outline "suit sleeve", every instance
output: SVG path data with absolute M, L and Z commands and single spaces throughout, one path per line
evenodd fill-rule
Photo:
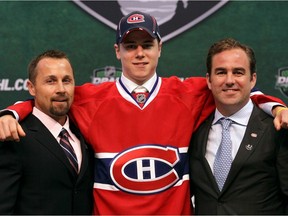
M 0 164 L 0 214 L 9 215 L 13 214 L 16 202 L 17 196 L 20 184 L 21 170 L 20 159 L 18 155 L 17 145 L 21 145 L 21 143 L 9 142 L 0 142 L 0 159 L 1 157 Z
M 281 190 L 283 194 L 283 199 L 285 200 L 287 213 L 288 213 L 288 132 L 286 129 L 282 129 L 282 130 L 276 133 L 276 139 L 275 141 L 276 143 L 279 147 L 276 164 L 277 166 L 278 173 L 280 185 Z

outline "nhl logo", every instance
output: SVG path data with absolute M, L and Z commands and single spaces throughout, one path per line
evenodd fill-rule
M 283 67 L 278 70 L 278 76 L 276 76 L 277 80 L 275 86 L 275 88 L 280 90 L 282 94 L 286 96 L 287 98 L 288 96 L 288 67 Z
M 137 103 L 145 103 L 146 101 L 146 97 L 145 93 L 139 93 L 136 95 L 136 99 Z
M 160 27 L 161 36 L 163 41 L 166 41 L 178 35 L 199 23 L 224 6 L 229 0 L 198 1 L 182 0 L 163 0 L 159 1 L 151 0 L 137 0 L 97 1 L 72 0 L 81 8 L 94 17 L 110 27 L 116 30 L 118 22 L 123 16 L 128 14 L 133 11 L 137 10 L 151 14 L 155 17 Z

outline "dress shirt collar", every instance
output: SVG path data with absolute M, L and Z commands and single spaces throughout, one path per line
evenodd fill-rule
M 69 127 L 69 118 L 67 115 L 67 119 L 64 125 L 63 126 L 56 121 L 52 118 L 37 108 L 35 107 L 33 107 L 33 109 L 32 114 L 38 118 L 52 134 L 57 140 L 59 135 L 59 134 L 61 130 L 63 127 L 67 130 L 69 135 L 72 133 Z M 71 136 L 70 137 L 71 139 Z
M 241 109 L 237 112 L 230 116 L 225 116 L 228 117 L 235 123 L 245 126 L 247 126 L 249 120 L 254 106 L 250 98 L 248 102 L 242 109 Z M 225 117 L 219 112 L 217 108 L 216 109 L 214 119 L 212 123 L 212 125 L 216 124 L 220 118 Z
M 123 84 L 129 92 L 130 93 L 132 93 L 134 89 L 138 87 L 139 85 L 133 82 L 126 77 L 125 77 L 123 73 L 122 72 L 121 79 L 121 80 Z M 144 87 L 149 91 L 147 92 L 151 92 L 154 85 L 157 79 L 157 74 L 155 73 L 151 78 L 142 85 L 140 85 Z

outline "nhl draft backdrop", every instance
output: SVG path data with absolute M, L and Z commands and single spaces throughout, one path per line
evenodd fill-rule
M 258 87 L 265 93 L 277 96 L 288 103 L 288 30 L 287 1 L 248 1 L 216 0 L 212 1 L 164 0 L 148 0 L 86 1 L 72 0 L 70 1 L 0 1 L 0 54 L 0 99 L 2 108 L 16 101 L 30 98 L 26 88 L 27 74 L 27 65 L 33 57 L 48 49 L 59 49 L 65 51 L 71 59 L 75 72 L 77 86 L 89 81 L 96 84 L 107 81 L 115 81 L 121 72 L 120 63 L 116 59 L 113 47 L 115 36 L 116 24 L 121 17 L 133 10 L 141 10 L 155 15 L 160 25 L 160 30 L 163 36 L 164 44 L 157 72 L 161 76 L 168 76 L 175 75 L 183 79 L 190 76 L 205 76 L 205 60 L 208 48 L 215 41 L 227 37 L 233 37 L 253 47 L 257 56 Z

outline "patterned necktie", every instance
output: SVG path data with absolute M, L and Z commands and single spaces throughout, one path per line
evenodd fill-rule
M 134 98 L 141 108 L 142 108 L 147 100 L 148 96 L 149 98 L 149 92 L 146 90 L 147 89 L 141 86 L 137 87 L 132 93 L 133 98 Z
M 64 151 L 71 165 L 75 171 L 77 174 L 78 172 L 78 161 L 74 150 L 70 142 L 69 141 L 68 137 L 68 133 L 66 129 L 64 128 L 63 127 L 59 135 L 60 139 L 60 145 Z
M 214 165 L 213 164 L 214 174 L 215 178 L 218 185 L 219 190 L 221 191 L 228 175 L 232 162 L 232 142 L 231 140 L 229 128 L 232 122 L 232 120 L 223 118 L 219 120 L 222 126 L 222 137 L 221 142 L 216 154 Z

